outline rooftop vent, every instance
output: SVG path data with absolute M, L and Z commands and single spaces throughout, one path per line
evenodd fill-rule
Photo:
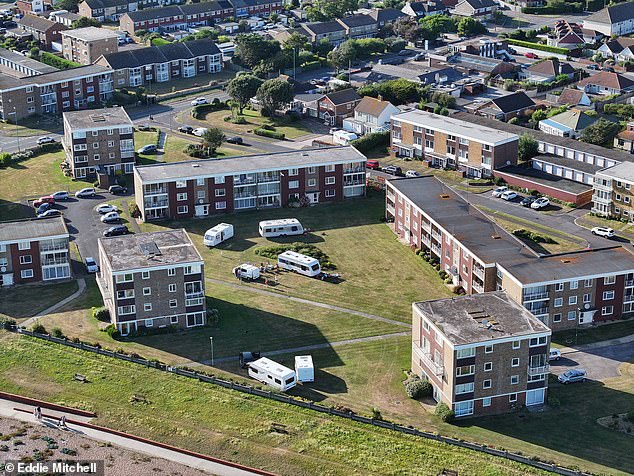
M 151 241 L 153 242 L 142 243 L 138 245 L 141 251 L 148 260 L 154 256 L 159 256 L 162 254 L 159 249 L 155 242 Z
M 106 120 L 106 119 L 104 115 L 99 115 L 95 114 L 90 116 L 92 122 L 105 122 Z

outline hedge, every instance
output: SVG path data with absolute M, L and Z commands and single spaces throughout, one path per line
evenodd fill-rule
M 319 61 L 309 61 L 311 62 L 307 62 L 302 65 L 301 66 L 301 70 L 304 71 L 304 72 L 321 68 L 321 62 Z
M 386 147 L 389 145 L 390 134 L 387 130 L 386 132 L 382 132 L 372 133 L 366 134 L 358 139 L 351 141 L 350 145 L 354 146 L 358 151 L 365 154 L 369 152 L 379 146 Z
M 558 14 L 565 13 L 582 13 L 584 9 L 584 4 L 580 2 L 567 2 L 559 6 L 554 6 L 532 7 L 525 7 L 521 9 L 521 13 L 540 15 Z
M 274 131 L 269 130 L 261 128 L 259 128 L 254 130 L 254 133 L 257 135 L 271 138 L 280 140 L 284 140 L 285 138 L 285 134 L 280 132 Z
M 41 52 L 39 57 L 39 61 L 50 66 L 55 67 L 59 69 L 67 69 L 79 67 L 81 66 L 81 64 L 71 61 L 48 52 Z
M 5 167 L 46 153 L 59 151 L 63 149 L 61 142 L 53 142 L 55 143 L 42 144 L 32 149 L 28 149 L 21 152 L 17 152 L 12 154 L 8 153 L 0 153 L 0 167 Z
M 509 37 L 508 43 L 512 45 L 520 46 L 548 52 L 566 55 L 570 54 L 569 50 L 564 48 L 554 47 L 546 45 L 520 40 L 510 39 Z
M 203 119 L 207 113 L 225 109 L 227 108 L 227 104 L 222 102 L 212 102 L 211 104 L 207 104 L 199 105 L 193 107 L 191 112 L 191 116 L 195 119 Z

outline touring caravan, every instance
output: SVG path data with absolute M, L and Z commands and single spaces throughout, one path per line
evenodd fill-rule
M 259 222 L 259 232 L 261 236 L 266 238 L 293 235 L 300 235 L 304 233 L 304 229 L 301 224 L 297 219 L 292 218 L 288 219 L 268 220 Z
M 212 247 L 217 245 L 234 236 L 234 232 L 233 225 L 224 223 L 221 223 L 211 228 L 205 232 L 203 242 L 205 246 Z
M 295 367 L 296 377 L 298 382 L 314 382 L 314 367 L 312 359 L 312 356 L 308 355 L 302 356 L 295 356 Z
M 292 251 L 287 251 L 278 255 L 278 265 L 283 269 L 293 271 L 306 276 L 313 277 L 320 275 L 321 271 L 320 263 L 317 259 Z
M 261 358 L 248 364 L 248 372 L 249 376 L 265 384 L 280 390 L 285 391 L 293 388 L 296 384 L 296 377 L 294 371 L 284 366 L 265 357 Z

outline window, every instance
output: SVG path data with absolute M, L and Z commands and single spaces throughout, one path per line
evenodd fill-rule
M 128 305 L 126 306 L 118 306 L 117 310 L 117 314 L 120 315 L 134 314 L 136 312 L 136 308 L 135 305 Z
M 335 165 L 330 164 L 325 166 L 325 172 L 335 172 Z
M 169 300 L 169 307 L 172 308 L 176 308 L 177 306 L 177 301 L 176 299 L 173 299 Z
M 487 397 L 482 399 L 482 405 L 483 407 L 487 407 L 491 406 L 491 397 Z
M 289 176 L 297 176 L 299 173 L 299 169 L 295 168 L 291 168 L 293 169 L 289 169 L 288 174 L 289 172 Z
M 556 298 L 554 301 L 554 307 L 561 307 L 563 304 L 563 298 Z
M 603 300 L 610 300 L 614 299 L 615 295 L 615 291 L 613 290 L 609 291 L 604 291 L 603 294 Z
M 519 375 L 515 375 L 511 376 L 511 385 L 517 385 L 519 382 Z
M 187 193 L 178 193 L 177 196 L 177 201 L 186 201 L 187 199 Z
M 227 203 L 226 201 L 215 202 L 215 209 L 219 210 L 224 209 L 226 209 Z
M 199 186 L 204 186 L 205 184 L 205 179 L 203 178 L 197 178 L 196 181 L 196 185 Z
M 556 283 L 555 286 L 555 291 L 563 291 L 564 289 L 564 284 L 562 283 Z
M 570 284 L 570 289 L 578 289 L 578 283 L 579 285 L 578 281 L 571 281 Z
M 152 309 L 152 304 L 150 303 L 145 303 L 144 306 L 144 311 L 151 311 Z
M 142 279 L 149 279 L 150 277 L 150 272 L 148 271 L 142 271 Z
M 216 189 L 215 192 L 215 197 L 222 197 L 226 196 L 226 189 L 222 188 L 223 189 Z
M 590 303 L 591 301 L 591 294 L 588 293 L 583 295 L 583 303 Z
M 168 291 L 171 292 L 176 292 L 176 284 L 172 283 L 168 285 Z
M 472 375 L 475 373 L 475 366 L 473 365 L 469 365 L 465 366 L 458 366 L 456 369 L 456 376 L 459 377 L 459 376 Z
M 613 306 L 604 306 L 606 307 L 602 307 L 602 312 L 600 313 L 604 316 L 613 314 Z
M 187 187 L 186 181 L 176 181 L 176 188 L 186 188 L 186 185 Z
M 474 384 L 475 383 L 471 382 L 470 383 L 460 384 L 456 385 L 455 390 L 455 394 L 457 395 L 466 393 L 470 393 L 474 391 Z
M 592 279 L 587 279 L 585 280 L 584 281 L 584 287 L 592 287 Z
M 169 268 L 168 271 L 168 276 L 175 276 L 176 274 L 176 268 Z
M 94 160 L 96 161 L 100 160 L 100 155 L 98 154 L 94 154 L 93 157 Z
M 474 404 L 473 399 L 469 401 L 459 402 L 455 404 L 455 416 L 457 417 L 469 415 L 473 414 L 474 408 Z
M 297 180 L 293 180 L 295 181 L 289 181 L 288 185 L 289 189 L 294 189 L 299 188 L 299 181 Z
M 464 358 L 474 357 L 476 352 L 475 351 L 475 347 L 471 347 L 469 348 L 461 349 L 457 350 L 456 357 L 457 359 Z
M 518 367 L 520 362 L 520 359 L 518 358 L 513 358 L 511 364 L 512 367 Z
M 485 353 L 492 353 L 493 351 L 493 345 L 489 345 L 485 346 Z
M 313 187 L 316 186 L 316 179 L 309 179 L 308 181 L 308 185 L 309 187 Z
M 205 191 L 203 190 L 198 190 L 197 193 L 197 199 L 202 200 L 204 200 L 205 196 Z
M 521 345 L 521 341 L 517 340 L 512 342 L 512 349 L 519 349 Z
M 558 313 L 553 315 L 553 322 L 561 322 L 562 314 L 560 313 Z
M 129 289 L 125 290 L 121 290 L 117 291 L 117 299 L 127 299 L 134 298 L 135 294 L 134 289 Z
M 200 267 L 197 265 L 189 265 L 184 267 L 184 274 L 186 275 L 190 275 L 200 273 Z
M 509 395 L 509 402 L 511 402 L 512 403 L 517 401 L 517 394 L 515 393 Z
M 336 178 L 337 177 L 326 177 L 325 180 L 325 184 L 327 185 L 331 185 L 335 184 Z
M 20 264 L 24 265 L 25 264 L 31 264 L 32 262 L 32 256 L 30 255 L 22 255 L 24 256 L 20 256 Z
M 188 213 L 188 206 L 178 206 L 177 209 L 177 213 L 180 214 L 184 214 Z
M 219 176 L 221 177 L 215 177 L 214 180 L 214 184 L 224 184 L 225 182 L 225 177 L 223 176 Z
M 151 288 L 149 287 L 144 287 L 143 290 L 143 294 L 144 296 L 148 296 L 151 295 Z
M 21 250 L 28 250 L 31 248 L 30 243 L 31 242 L 19 242 L 18 245 L 18 249 Z
M 577 303 L 577 296 L 569 296 L 569 305 L 576 305 Z
M 178 316 L 171 316 L 170 319 L 170 324 L 178 324 Z
M 24 279 L 32 278 L 34 276 L 33 271 L 32 269 L 23 269 L 25 270 L 21 270 L 21 278 Z
M 325 193 L 325 197 L 331 198 L 336 196 L 336 191 L 334 190 L 326 190 Z
M 92 132 L 91 130 L 91 135 L 94 137 L 98 136 L 99 132 L 100 131 L 93 130 Z
M 538 338 L 531 338 L 529 342 L 529 347 L 534 347 L 544 345 L 546 344 L 547 339 L 546 335 Z
M 576 311 L 568 311 L 567 315 L 567 319 L 570 320 L 575 320 L 576 318 Z
M 127 273 L 129 274 L 116 275 L 116 282 L 119 283 L 132 282 L 133 280 L 133 274 L 131 273 Z
M 615 284 L 616 278 L 616 276 L 608 276 L 604 277 L 604 284 L 606 285 L 610 285 Z
M 314 167 L 308 167 L 307 172 L 307 173 L 312 174 L 314 174 L 316 172 L 316 168 Z
M 99 144 L 98 142 L 94 142 L 92 145 L 94 149 L 98 149 L 99 148 Z
M 492 381 L 491 379 L 487 379 L 483 381 L 483 389 L 490 389 L 492 386 Z
M 485 362 L 484 365 L 484 371 L 491 371 L 492 369 L 492 362 Z

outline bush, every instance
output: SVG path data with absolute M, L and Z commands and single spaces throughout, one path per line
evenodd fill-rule
M 539 234 L 523 229 L 513 230 L 513 235 L 525 239 L 530 240 L 536 243 L 558 244 L 555 240 L 547 236 L 543 236 Z
M 416 399 L 427 397 L 432 395 L 432 386 L 427 380 L 423 380 L 419 378 L 416 378 L 409 381 L 406 385 L 406 392 L 409 398 Z
M 63 146 L 61 142 L 51 142 L 53 143 L 49 143 L 43 144 L 38 146 L 37 154 L 41 154 L 63 150 Z
M 63 333 L 62 329 L 58 327 L 56 327 L 52 329 L 51 335 L 54 337 L 62 339 L 66 337 L 65 336 Z
M 135 203 L 129 203 L 128 206 L 128 211 L 129 215 L 133 218 L 140 218 L 142 215 L 140 210 L 137 204 Z
M 387 130 L 386 132 L 368 133 L 358 139 L 351 141 L 350 145 L 354 146 L 358 151 L 365 154 L 378 147 L 388 147 L 390 138 L 390 134 Z
M 5 167 L 11 164 L 12 162 L 12 157 L 10 153 L 5 152 L 0 154 L 0 167 Z
M 542 51 L 567 55 L 570 53 L 567 49 L 540 44 L 527 41 L 512 39 L 508 39 L 508 43 L 511 45 L 521 46 L 524 47 L 531 48 Z
M 371 418 L 375 420 L 383 420 L 382 414 L 381 414 L 380 410 L 376 408 L 372 408 L 371 413 L 372 413 Z
M 110 324 L 105 328 L 102 330 L 107 333 L 112 339 L 117 339 L 120 337 L 120 333 L 114 324 Z
M 194 158 L 204 159 L 209 158 L 209 154 L 207 152 L 207 148 L 204 148 L 197 144 L 188 144 L 183 150 L 183 152 L 190 156 Z
M 92 310 L 92 316 L 96 319 L 103 322 L 109 322 L 110 320 L 110 316 L 109 311 L 106 307 L 102 307 L 98 308 L 93 307 Z
M 271 138 L 280 140 L 284 140 L 285 138 L 285 134 L 280 132 L 268 130 L 263 128 L 259 128 L 254 130 L 254 133 L 257 135 Z
M 450 409 L 445 403 L 438 403 L 435 409 L 435 414 L 440 417 L 443 422 L 449 423 L 453 421 L 455 417 L 454 411 Z
M 48 333 L 45 327 L 41 324 L 36 322 L 32 327 L 31 330 L 32 332 L 40 334 L 46 334 Z
M 198 105 L 193 107 L 191 112 L 191 116 L 195 119 L 204 119 L 207 113 L 225 109 L 228 107 L 225 103 L 219 102 L 215 103 L 213 102 L 210 104 Z
M 277 260 L 278 255 L 286 251 L 292 251 L 309 256 L 316 259 L 320 262 L 322 269 L 334 270 L 338 267 L 330 261 L 328 255 L 326 254 L 314 245 L 297 242 L 293 243 L 274 246 L 260 247 L 255 249 L 255 254 L 278 261 Z
M 3 329 L 8 330 L 15 326 L 16 324 L 16 320 L 5 317 L 0 316 L 0 329 Z

